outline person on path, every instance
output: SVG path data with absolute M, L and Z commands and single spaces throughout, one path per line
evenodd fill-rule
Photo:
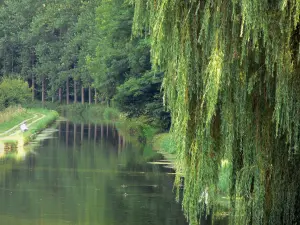
M 20 128 L 22 132 L 24 132 L 28 130 L 28 128 L 25 122 L 21 124 Z

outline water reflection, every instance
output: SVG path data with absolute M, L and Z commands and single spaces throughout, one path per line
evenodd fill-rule
M 55 138 L 45 140 L 40 146 L 35 149 L 35 153 L 30 153 L 23 162 L 15 162 L 11 160 L 2 163 L 9 168 L 0 172 L 0 193 L 1 197 L 0 210 L 0 217 L 1 223 L 8 225 L 22 224 L 27 225 L 43 224 L 102 225 L 136 224 L 157 225 L 185 225 L 186 221 L 182 214 L 180 205 L 175 202 L 175 198 L 172 192 L 174 175 L 167 174 L 172 171 L 159 165 L 152 165 L 146 163 L 149 158 L 145 157 L 150 149 L 141 149 L 130 143 L 125 142 L 125 137 L 120 134 L 114 125 L 104 124 L 100 125 L 88 124 L 74 124 L 69 121 L 58 124 L 58 132 L 54 133 Z

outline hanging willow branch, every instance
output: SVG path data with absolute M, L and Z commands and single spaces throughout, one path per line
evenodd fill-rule
M 149 30 L 152 42 L 152 59 L 153 65 L 165 71 L 163 86 L 166 100 L 172 114 L 172 131 L 177 148 L 177 169 L 185 172 L 185 184 L 183 204 L 184 212 L 191 224 L 197 224 L 197 216 L 204 206 L 199 206 L 198 199 L 207 186 L 211 200 L 208 207 L 213 206 L 221 159 L 225 157 L 232 162 L 232 187 L 230 192 L 233 210 L 232 224 L 293 224 L 300 220 L 297 214 L 300 207 L 299 142 L 300 100 L 300 21 L 300 0 L 240 0 L 134 0 L 135 12 L 133 30 L 136 35 Z M 175 184 L 179 183 L 178 175 Z

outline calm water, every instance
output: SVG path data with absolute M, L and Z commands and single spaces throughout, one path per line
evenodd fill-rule
M 3 225 L 116 225 L 187 225 L 179 204 L 174 201 L 175 197 L 172 191 L 174 175 L 172 170 L 159 165 L 153 165 L 146 162 L 155 157 L 161 157 L 126 141 L 113 126 L 103 125 L 73 124 L 69 122 L 61 122 L 58 126 L 57 131 L 52 134 L 53 138 L 45 140 L 21 161 L 15 161 L 11 159 L 1 161 L 0 180 L 0 220 Z

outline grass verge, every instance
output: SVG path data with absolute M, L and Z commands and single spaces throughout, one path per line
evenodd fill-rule
M 0 133 L 2 133 L 11 128 L 17 125 L 23 121 L 32 117 L 32 113 L 26 109 L 22 108 L 19 106 L 13 106 L 15 107 L 10 107 L 0 112 Z
M 31 109 L 32 111 L 36 113 L 43 114 L 44 116 L 43 118 L 37 121 L 30 126 L 28 131 L 26 131 L 23 135 L 24 144 L 26 144 L 30 141 L 35 138 L 37 134 L 46 128 L 51 124 L 57 119 L 59 115 L 56 111 L 44 109 Z
M 8 144 L 15 141 L 19 142 L 24 145 L 34 138 L 37 134 L 48 126 L 58 118 L 58 114 L 56 111 L 38 108 L 32 109 L 19 109 L 17 113 L 12 113 L 12 115 L 9 119 L 2 123 L 0 123 L 0 129 L 2 133 L 1 136 L 1 140 L 2 144 Z M 28 125 L 30 129 L 24 133 L 20 132 L 19 124 L 25 120 L 27 120 Z M 9 133 L 5 131 L 10 130 Z M 3 113 L 5 112 L 0 112 Z

